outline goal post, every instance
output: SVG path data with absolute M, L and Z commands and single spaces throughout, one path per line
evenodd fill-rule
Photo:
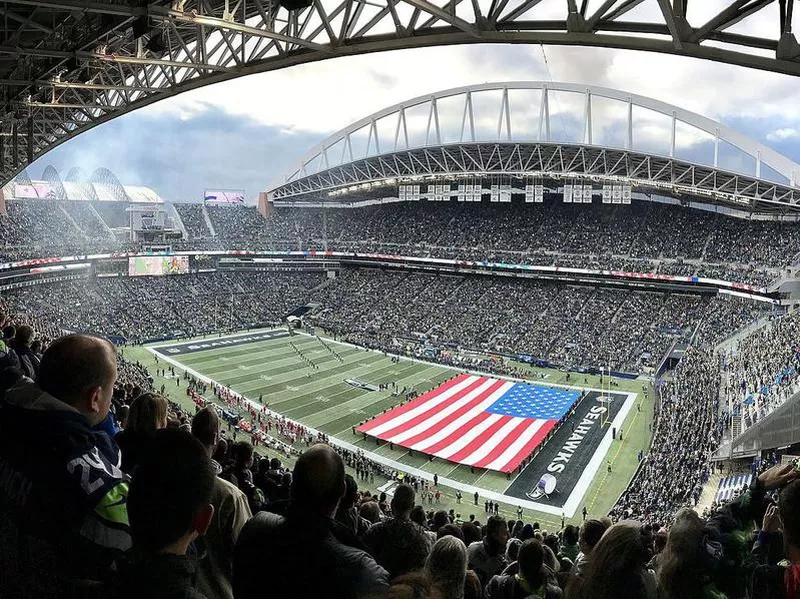
M 601 394 L 597 401 L 604 407 L 606 408 L 601 415 L 600 422 L 602 428 L 610 423 L 611 395 L 611 386 L 610 367 L 601 367 L 602 380 L 601 387 Z

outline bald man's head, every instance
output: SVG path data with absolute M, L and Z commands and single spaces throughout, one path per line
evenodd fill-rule
M 117 378 L 116 351 L 113 345 L 105 339 L 85 335 L 73 334 L 59 338 L 48 347 L 41 360 L 37 383 L 42 390 L 72 406 L 85 415 L 92 425 L 102 422 L 108 414 L 114 384 Z
M 293 505 L 303 507 L 321 515 L 333 516 L 339 503 L 345 491 L 345 473 L 344 464 L 341 458 L 328 444 L 316 444 L 303 453 L 298 459 L 294 467 L 291 494 Z

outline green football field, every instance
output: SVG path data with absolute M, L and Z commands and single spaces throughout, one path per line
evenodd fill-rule
M 354 426 L 397 405 L 402 400 L 390 391 L 366 391 L 344 382 L 349 378 L 376 385 L 394 382 L 398 388 L 412 388 L 422 393 L 435 387 L 453 376 L 454 370 L 442 366 L 403 359 L 395 361 L 381 353 L 336 343 L 328 339 L 323 343 L 311 336 L 297 335 L 187 353 L 169 354 L 187 342 L 159 344 L 154 348 L 163 355 L 157 365 L 149 347 L 124 348 L 124 356 L 145 364 L 153 375 L 169 359 L 171 363 L 224 385 L 252 400 L 262 395 L 270 410 L 393 462 L 400 471 L 407 467 L 488 491 L 501 493 L 512 483 L 503 473 L 488 471 L 471 472 L 469 467 L 437 459 L 432 461 L 418 453 L 410 455 L 406 450 L 352 434 Z M 606 459 L 612 461 L 614 471 L 609 475 L 604 467 L 596 474 L 582 502 L 592 515 L 605 515 L 628 483 L 637 465 L 637 451 L 646 450 L 650 437 L 649 424 L 652 420 L 653 394 L 648 382 L 615 379 L 614 391 L 635 392 L 641 409 L 630 411 L 625 422 L 626 438 L 612 444 Z M 562 371 L 526 367 L 531 381 L 600 388 L 599 377 L 572 374 L 569 383 Z M 454 491 L 440 485 L 443 494 L 442 503 L 434 508 L 457 509 L 465 518 L 472 513 L 481 521 L 484 512 L 464 496 L 464 505 L 456 505 Z M 157 388 L 164 384 L 167 395 L 193 413 L 195 404 L 185 395 L 185 386 L 177 386 L 175 380 L 154 376 Z M 526 519 L 539 521 L 552 529 L 560 526 L 560 517 L 526 510 Z M 376 477 L 374 485 L 365 485 L 374 491 L 386 484 L 388 479 Z M 508 516 L 515 514 L 516 507 L 501 504 L 501 512 Z M 298 351 L 318 366 L 314 370 L 298 355 Z M 341 363 L 324 345 L 335 348 Z M 270 455 L 272 450 L 260 448 L 264 454 Z M 284 463 L 293 461 L 281 455 Z M 218 336 L 207 338 L 220 341 Z

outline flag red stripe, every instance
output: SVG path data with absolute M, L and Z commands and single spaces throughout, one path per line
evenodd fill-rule
M 466 374 L 461 374 L 425 393 L 419 397 L 404 405 L 397 407 L 377 416 L 361 426 L 357 428 L 357 432 L 365 432 L 369 433 L 370 430 L 410 410 L 415 408 L 428 401 L 433 399 L 471 375 Z
M 479 468 L 484 468 L 496 459 L 501 456 L 504 451 L 530 426 L 534 426 L 537 421 L 534 419 L 525 419 L 516 427 L 482 459 L 473 465 Z
M 483 412 L 474 418 L 465 423 L 445 438 L 423 450 L 427 454 L 432 454 L 436 455 L 448 449 L 453 443 L 457 441 L 465 434 L 475 427 L 480 425 L 494 415 L 488 412 Z M 444 458 L 449 460 L 451 458 Z
M 526 418 L 516 425 L 514 416 L 493 414 L 485 410 L 477 411 L 493 394 L 497 394 L 507 381 L 490 377 L 480 377 L 464 373 L 456 376 L 414 400 L 378 416 L 360 426 L 357 430 L 388 441 L 401 437 L 399 446 L 411 447 L 438 439 L 435 443 L 419 451 L 425 454 L 438 456 L 449 461 L 460 463 L 488 452 L 473 467 L 506 472 L 512 472 L 541 444 L 556 426 L 556 420 Z M 394 426 L 378 435 L 370 432 L 379 427 L 383 429 Z M 477 432 L 476 427 L 487 427 L 473 439 L 466 441 Z M 396 418 L 407 418 L 406 422 L 394 423 Z M 446 455 L 465 442 L 467 443 L 454 453 Z M 531 437 L 518 451 L 519 443 Z M 405 439 L 401 438 L 410 434 L 414 436 Z M 446 392 L 450 397 L 442 397 Z M 472 393 L 474 397 L 466 399 Z
M 433 406 L 410 419 L 405 422 L 400 423 L 396 426 L 377 435 L 379 438 L 387 440 L 408 430 L 415 426 L 423 423 L 449 406 L 462 399 L 468 394 L 486 383 L 488 379 L 481 377 L 443 401 Z M 407 445 L 406 440 L 401 443 Z
M 556 421 L 550 420 L 545 422 L 542 426 L 527 444 L 508 462 L 498 469 L 503 472 L 510 472 L 517 468 L 522 461 L 539 445 L 540 445 L 550 431 L 555 427 Z
M 402 441 L 403 446 L 411 446 L 428 438 L 453 422 L 460 417 L 476 407 L 506 382 L 498 380 L 470 401 L 455 410 L 440 421 L 433 424 L 433 428 L 429 428 L 410 438 Z M 417 424 L 429 419 L 441 410 L 432 410 L 420 416 L 423 416 Z M 472 422 L 482 413 L 478 413 L 467 422 Z M 430 448 L 425 448 L 424 453 L 428 454 L 432 453 Z M 481 384 L 485 383 L 487 379 L 482 379 Z M 452 434 L 445 438 L 452 439 Z M 404 427 L 405 431 L 412 427 Z M 392 432 L 392 436 L 400 433 Z M 449 404 L 453 402 L 444 402 Z
M 512 417 L 508 416 L 504 416 L 489 427 L 482 433 L 462 449 L 446 459 L 457 462 L 461 462 L 481 447 L 501 428 L 510 421 Z

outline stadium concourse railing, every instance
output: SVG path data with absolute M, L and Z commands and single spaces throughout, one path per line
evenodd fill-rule
M 682 276 L 662 274 L 504 263 L 498 262 L 457 260 L 385 254 L 312 250 L 294 251 L 209 250 L 198 251 L 105 253 L 30 259 L 0 264 L 0 289 L 8 289 L 7 285 L 15 283 L 14 278 L 48 275 L 91 273 L 96 264 L 109 260 L 120 260 L 149 256 L 177 256 L 221 258 L 238 258 L 243 266 L 279 266 L 285 262 L 314 262 L 319 261 L 336 262 L 347 265 L 363 265 L 465 274 L 488 274 L 556 280 L 589 284 L 619 284 L 637 287 L 668 287 L 701 292 L 718 292 L 770 303 L 777 303 L 777 297 L 765 288 L 742 283 L 694 276 Z M 216 268 L 191 268 L 185 275 L 216 270 Z M 228 262 L 227 267 L 234 267 L 236 262 Z

